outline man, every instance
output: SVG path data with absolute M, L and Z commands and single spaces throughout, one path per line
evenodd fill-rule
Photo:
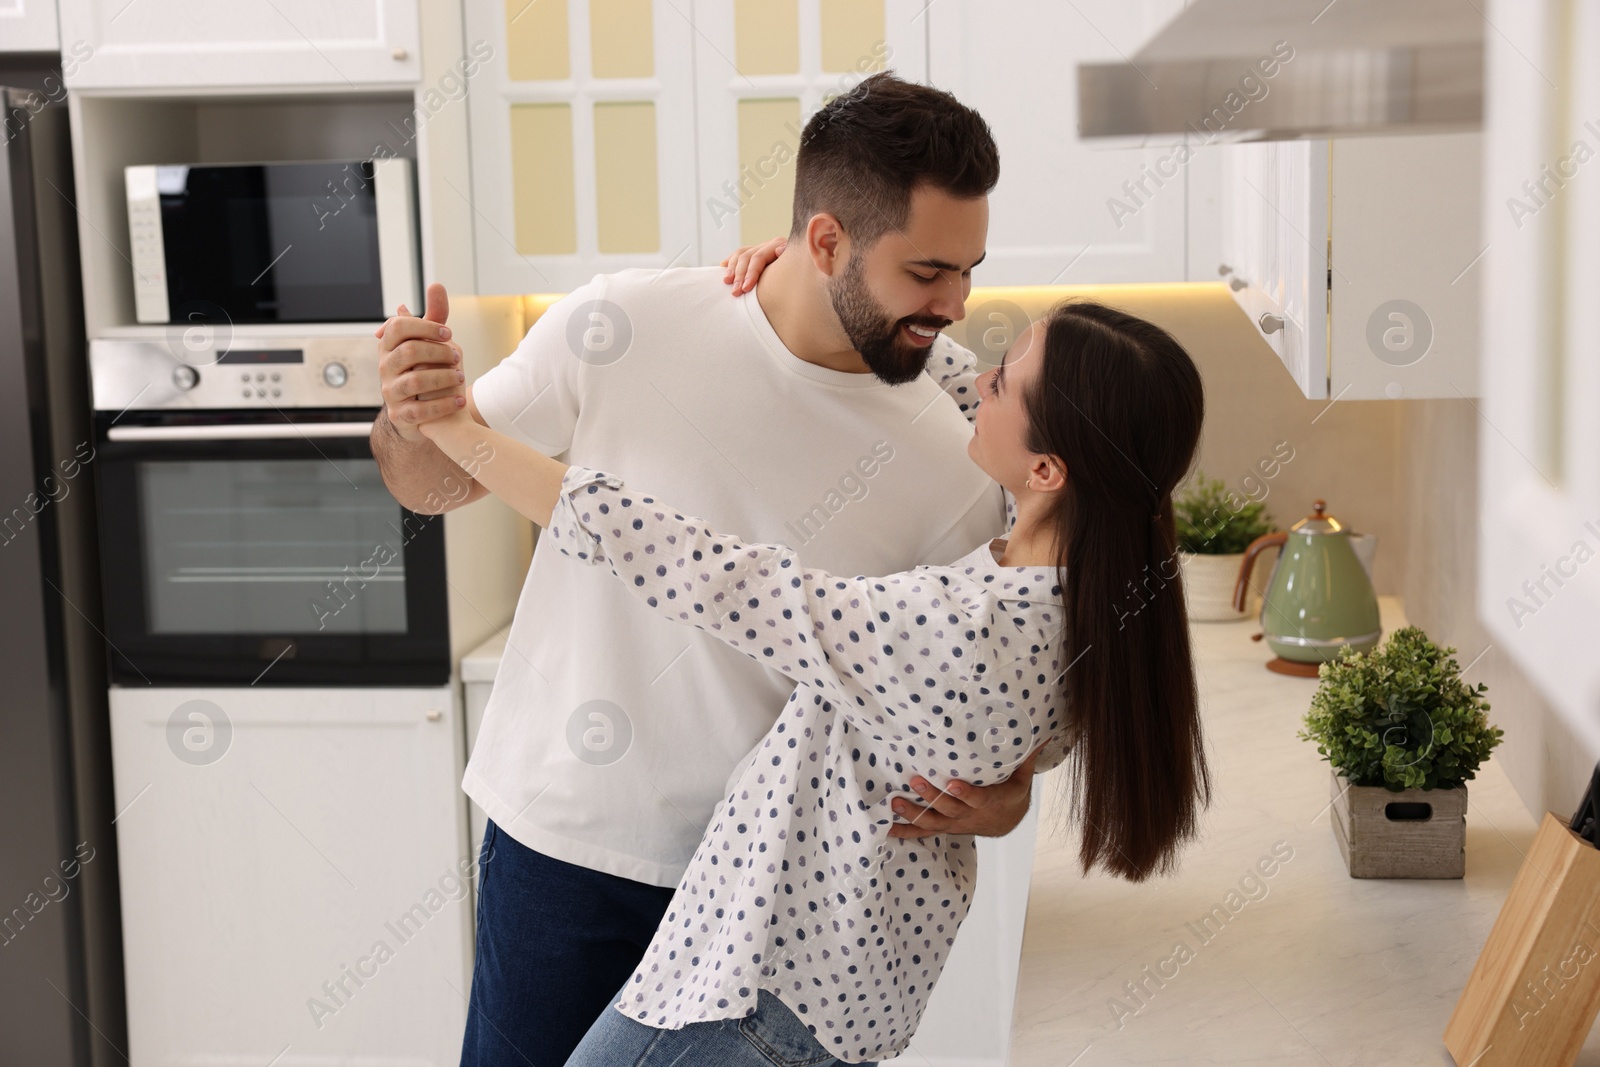
M 545 312 L 513 354 L 460 393 L 459 351 L 450 345 L 443 289 L 431 287 L 427 317 L 396 316 L 383 327 L 380 369 L 386 406 L 373 431 L 373 449 L 395 498 L 412 509 L 438 511 L 479 498 L 483 487 L 439 495 L 462 472 L 415 429 L 463 402 L 475 419 L 548 453 L 618 474 L 723 529 L 794 548 L 808 565 L 851 574 L 887 573 L 956 559 L 1003 530 L 1002 494 L 965 456 L 971 429 L 951 393 L 969 398 L 974 358 L 938 332 L 962 316 L 972 268 L 984 257 L 988 194 L 998 178 L 998 154 L 983 119 L 946 94 L 880 73 L 821 109 L 806 126 L 798 153 L 792 230 L 787 251 L 765 271 L 754 292 L 731 299 L 718 268 L 623 272 L 598 277 Z M 477 952 L 462 1064 L 559 1066 L 641 959 L 730 776 L 772 725 L 791 684 L 697 632 L 687 632 L 643 610 L 611 578 L 540 545 L 536 549 L 463 786 L 489 817 L 479 898 Z M 1009 833 L 1026 811 L 1031 768 L 1001 785 L 944 796 L 923 783 L 928 809 L 909 806 L 894 834 Z

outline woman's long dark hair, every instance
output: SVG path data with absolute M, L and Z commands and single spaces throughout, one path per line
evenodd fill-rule
M 1064 705 L 1078 735 L 1065 760 L 1070 819 L 1081 831 L 1080 861 L 1086 873 L 1096 866 L 1134 882 L 1175 870 L 1179 847 L 1197 833 L 1200 812 L 1211 800 L 1183 588 L 1177 567 L 1177 547 L 1171 495 L 1195 459 L 1204 413 L 1203 387 L 1195 364 L 1172 336 L 1151 323 L 1102 305 L 1076 301 L 1055 306 L 1045 318 L 1044 357 L 1026 401 L 1031 451 L 1060 458 L 1067 480 L 1052 506 L 1058 573 L 1066 611 Z

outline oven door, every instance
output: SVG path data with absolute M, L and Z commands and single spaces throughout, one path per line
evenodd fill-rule
M 281 412 L 265 422 L 259 412 L 159 414 L 99 418 L 97 425 L 97 473 L 108 652 L 113 679 L 117 684 L 440 685 L 450 673 L 442 516 L 417 515 L 397 505 L 382 480 L 367 439 L 374 410 Z

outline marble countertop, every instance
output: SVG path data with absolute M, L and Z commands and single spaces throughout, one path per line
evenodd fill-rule
M 1046 777 L 1027 915 L 1009 1062 L 1015 1067 L 1098 1067 L 1102 1065 L 1451 1066 L 1441 1035 L 1538 826 L 1492 757 L 1468 786 L 1465 879 L 1383 880 L 1349 878 L 1329 823 L 1329 767 L 1311 743 L 1295 737 L 1318 681 L 1267 672 L 1270 649 L 1249 637 L 1260 629 L 1254 618 L 1235 623 L 1195 623 L 1192 629 L 1214 793 L 1201 839 L 1187 848 L 1179 875 L 1136 885 L 1078 869 L 1076 836 L 1062 836 L 1055 785 Z M 1225 925 L 1198 936 L 1199 921 L 1233 891 L 1246 901 Z M 1398 600 L 1386 596 L 1379 601 L 1385 635 L 1407 624 Z M 1579 1067 L 1600 1067 L 1599 1027 L 1576 1061 Z M 1258 875 L 1257 860 L 1283 857 L 1269 879 Z M 1127 985 L 1142 982 L 1148 991 L 1135 998 Z

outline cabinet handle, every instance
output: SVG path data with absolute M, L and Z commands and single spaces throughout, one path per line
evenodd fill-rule
M 425 717 L 428 721 L 435 722 L 439 721 L 442 717 L 442 712 L 437 709 L 428 709 L 425 713 Z
M 408 57 L 408 51 L 403 47 L 398 47 L 392 50 L 392 58 L 396 61 L 405 61 Z
M 1233 272 L 1233 268 L 1224 262 L 1218 266 L 1218 271 L 1219 276 L 1227 276 Z
M 1239 291 L 1248 287 L 1249 283 L 1244 279 L 1236 275 L 1229 279 L 1228 284 L 1233 291 Z
M 1258 320 L 1259 326 L 1263 333 L 1269 335 L 1283 330 L 1285 325 L 1284 317 L 1268 313 L 1263 313 Z

